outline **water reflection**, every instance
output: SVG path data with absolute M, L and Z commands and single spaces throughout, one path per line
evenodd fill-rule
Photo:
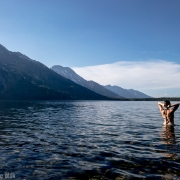
M 177 159 L 178 158 L 177 153 L 178 152 L 173 150 L 177 147 L 175 146 L 176 144 L 176 139 L 175 130 L 174 126 L 163 126 L 162 135 L 162 139 L 163 143 L 167 145 L 167 152 L 165 153 L 167 158 L 173 159 Z
M 176 144 L 176 138 L 174 130 L 174 126 L 163 126 L 162 136 L 163 138 L 164 143 L 174 145 L 172 144 Z

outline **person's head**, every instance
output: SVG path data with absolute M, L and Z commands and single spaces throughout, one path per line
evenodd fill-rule
M 170 101 L 169 100 L 165 100 L 164 102 L 164 106 L 167 107 L 171 105 Z

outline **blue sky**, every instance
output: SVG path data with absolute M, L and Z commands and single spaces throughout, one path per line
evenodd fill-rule
M 59 65 L 71 67 L 78 73 L 85 78 L 89 78 L 103 85 L 107 84 L 116 85 L 125 88 L 131 88 L 136 89 L 155 97 L 164 96 L 180 96 L 180 85 L 178 85 L 179 80 L 180 64 L 180 23 L 179 19 L 180 15 L 180 0 L 174 0 L 107 0 L 32 0 L 0 0 L 0 43 L 8 49 L 12 51 L 18 51 L 33 59 L 37 60 L 50 67 L 54 65 Z M 115 66 L 120 68 L 114 72 Z M 113 72 L 117 73 L 113 80 Z M 98 76 L 95 70 L 99 71 Z M 151 69 L 148 67 L 151 63 Z M 107 78 L 107 81 L 102 80 Z

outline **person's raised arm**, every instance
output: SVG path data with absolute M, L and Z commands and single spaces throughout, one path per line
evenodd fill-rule
M 160 102 L 158 102 L 158 106 L 161 112 L 163 109 L 164 104 Z
M 170 105 L 170 107 L 173 107 L 172 110 L 174 112 L 178 109 L 179 105 L 179 103 L 175 103 L 177 104 Z

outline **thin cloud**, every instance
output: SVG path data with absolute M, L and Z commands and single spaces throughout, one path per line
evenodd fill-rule
M 157 90 L 171 88 L 180 88 L 180 82 L 179 84 L 180 76 L 180 64 L 175 63 L 162 60 L 151 60 L 147 62 L 142 61 L 138 62 L 130 61 L 122 61 L 111 64 L 107 64 L 94 66 L 78 67 L 73 67 L 72 69 L 78 74 L 87 80 L 92 80 L 102 85 L 108 85 L 106 84 L 117 85 L 127 89 L 134 88 L 132 89 L 145 90 L 145 89 L 152 90 Z

